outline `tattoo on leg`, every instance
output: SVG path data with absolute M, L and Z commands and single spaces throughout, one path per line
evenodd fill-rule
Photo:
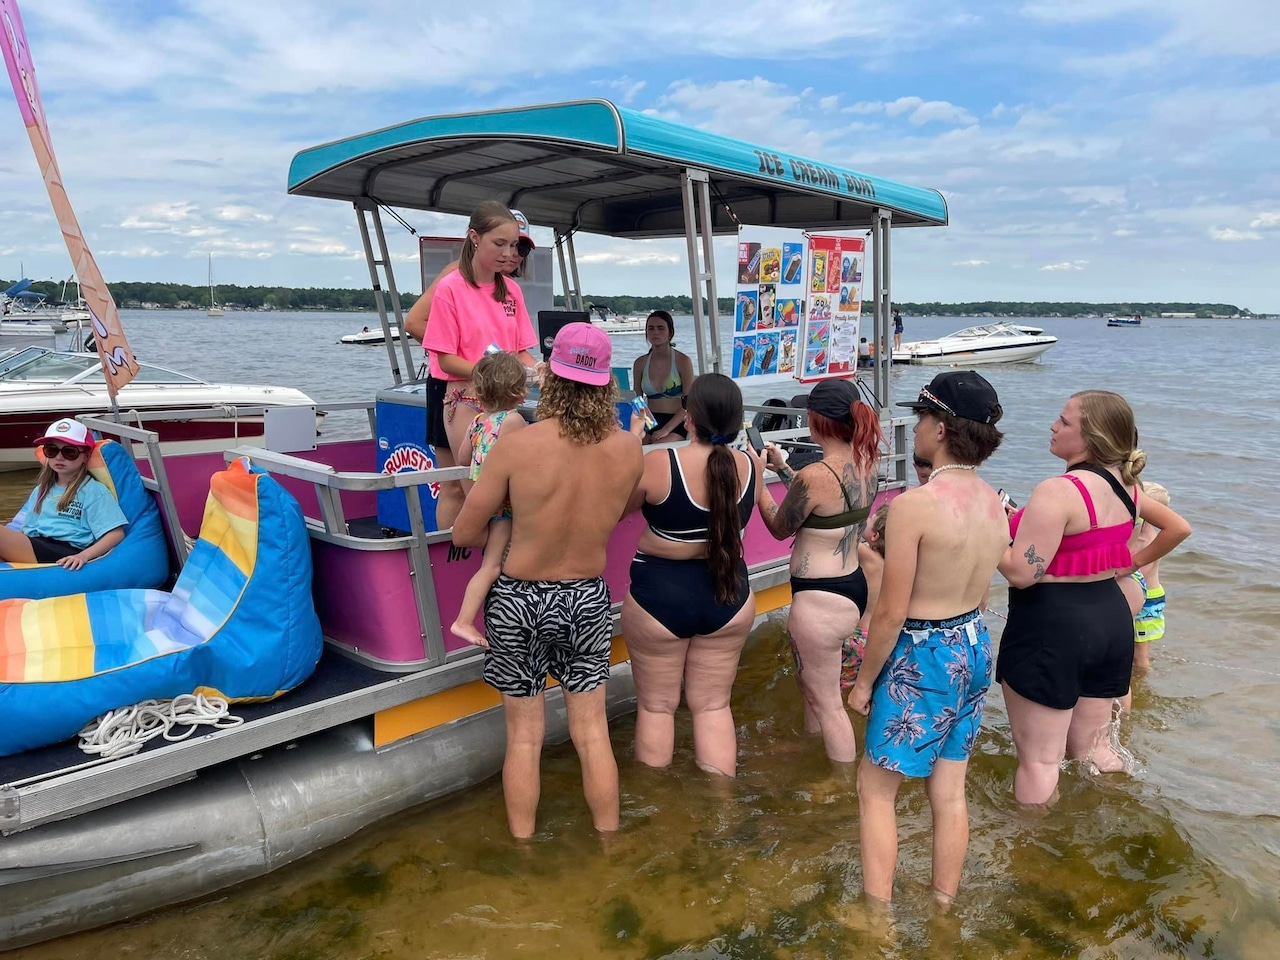
M 790 646 L 797 677 L 801 675 L 804 669 L 801 656 L 797 646 L 793 638 L 790 638 Z

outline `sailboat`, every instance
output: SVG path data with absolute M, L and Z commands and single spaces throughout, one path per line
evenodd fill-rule
M 215 288 L 212 272 L 212 258 L 210 253 L 208 260 L 208 278 L 210 305 L 207 311 L 207 316 L 212 317 L 219 317 L 224 315 L 224 311 L 222 307 L 218 305 L 216 297 L 216 286 Z

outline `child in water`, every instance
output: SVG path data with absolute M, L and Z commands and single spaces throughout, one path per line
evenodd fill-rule
M 1162 639 L 1165 631 L 1165 591 L 1159 580 L 1159 559 L 1146 565 L 1132 575 L 1142 591 L 1142 604 L 1135 614 L 1135 642 L 1134 671 L 1147 671 L 1150 667 L 1149 641 Z M 1135 553 L 1155 539 L 1159 532 L 1151 524 L 1139 523 L 1130 542 L 1131 551 Z M 1171 499 L 1164 485 L 1147 481 L 1143 486 L 1142 494 L 1168 507 Z
M 473 482 L 479 478 L 483 462 L 499 438 L 525 426 L 525 422 L 516 409 L 526 398 L 526 367 L 514 353 L 499 352 L 483 356 L 475 366 L 472 379 L 476 395 L 484 411 L 474 418 L 458 454 L 459 463 L 471 462 L 470 478 Z M 475 645 L 488 648 L 487 641 L 474 624 L 490 589 L 498 578 L 512 531 L 512 516 L 507 503 L 500 512 L 491 518 L 481 567 L 468 583 L 458 616 L 451 628 L 453 635 Z
M 844 641 L 842 653 L 841 688 L 847 694 L 855 684 L 861 664 L 868 631 L 876 605 L 883 573 L 885 552 L 884 537 L 888 512 L 888 503 L 883 503 L 871 516 L 857 548 L 859 567 L 863 572 L 867 583 L 867 598 L 866 607 L 852 635 Z
M 104 485 L 89 475 L 87 465 L 96 443 L 83 424 L 71 418 L 63 418 L 53 423 L 37 442 L 44 460 L 36 485 L 19 513 L 7 527 L 0 527 L 0 561 L 15 563 L 54 563 L 68 570 L 79 570 L 88 562 L 106 554 L 123 539 L 127 520 L 114 496 Z

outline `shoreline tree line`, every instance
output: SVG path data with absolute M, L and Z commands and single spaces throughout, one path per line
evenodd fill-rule
M 1152 302 L 1113 302 L 1109 303 L 988 301 L 956 303 L 903 301 L 893 304 L 905 316 L 1006 317 L 1066 317 L 1104 314 L 1158 316 L 1163 313 L 1191 314 L 1198 317 L 1253 316 L 1251 310 L 1227 303 Z M 367 288 L 300 288 L 276 286 L 243 286 L 218 285 L 218 302 L 227 309 L 298 311 L 334 311 L 371 312 L 376 309 L 373 291 Z M 118 282 L 108 285 L 121 309 L 208 309 L 210 292 L 206 286 L 153 282 Z M 643 296 L 635 295 L 584 295 L 584 302 L 598 309 L 625 315 L 642 314 L 661 308 L 677 315 L 692 314 L 692 298 L 688 295 Z M 44 295 L 48 303 L 59 304 L 64 290 L 61 282 L 37 281 L 29 289 Z M 717 298 L 721 315 L 733 313 L 734 296 Z M 403 292 L 400 296 L 405 311 L 417 300 L 417 293 Z M 874 304 L 864 300 L 863 315 L 870 315 Z M 0 280 L 0 291 L 16 281 Z M 563 308 L 563 296 L 556 295 L 555 306 Z

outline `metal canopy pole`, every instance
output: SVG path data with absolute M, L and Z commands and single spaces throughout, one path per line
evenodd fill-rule
M 404 332 L 403 314 L 397 286 L 394 279 L 392 258 L 388 249 L 379 210 L 375 204 L 373 211 L 373 220 L 386 278 L 385 290 L 389 293 L 395 320 L 395 329 L 399 334 L 398 342 L 404 366 L 405 379 L 413 379 L 415 368 L 409 346 L 409 338 Z M 387 324 L 385 316 L 382 315 L 385 330 Z M 388 337 L 388 343 L 393 342 Z
M 367 264 L 369 270 L 374 299 L 384 337 L 384 342 L 394 383 L 398 385 L 407 377 L 412 377 L 412 362 L 408 363 L 403 377 L 390 330 L 383 287 L 379 274 L 379 267 L 385 267 L 389 270 L 389 263 L 376 204 L 367 198 L 362 198 L 353 202 L 356 213 Z M 371 241 L 367 217 L 372 212 L 379 239 L 382 259 L 376 258 Z M 408 359 L 407 346 L 404 353 Z
M 559 268 L 565 310 L 573 310 L 573 300 L 569 283 L 569 278 L 564 248 L 564 236 L 558 228 L 554 230 L 554 249 Z
M 566 236 L 566 244 L 568 252 L 569 266 L 573 282 L 574 304 L 569 308 L 584 311 L 582 292 L 573 238 L 572 230 Z
M 710 353 L 710 370 L 720 372 L 720 352 L 718 340 L 718 321 L 710 224 L 709 177 L 706 171 L 687 167 L 681 174 L 681 182 L 688 262 L 690 275 L 698 370 L 700 375 L 708 371 L 706 333 L 703 309 L 704 290 L 709 297 L 710 322 L 713 336 Z M 700 256 L 698 211 L 702 209 L 702 250 Z M 707 269 L 700 269 L 700 262 L 705 262 Z
M 873 390 L 879 404 L 882 421 L 891 419 L 890 374 L 892 361 L 891 346 L 891 253 L 890 249 L 891 211 L 878 207 L 874 212 L 873 235 L 874 325 L 874 338 L 876 346 L 876 362 L 874 367 Z

